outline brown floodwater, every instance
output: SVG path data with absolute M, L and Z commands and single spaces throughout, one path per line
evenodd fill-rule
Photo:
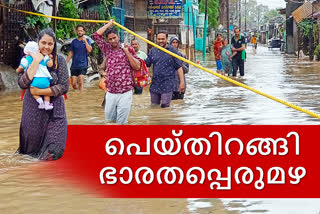
M 295 205 L 300 204 L 295 200 L 285 200 L 280 203 L 287 205 L 280 208 L 276 204 L 282 200 L 218 199 L 98 199 L 88 193 L 76 188 L 56 183 L 56 175 L 52 174 L 40 179 L 29 171 L 32 164 L 38 164 L 37 160 L 24 156 L 14 154 L 18 146 L 19 140 L 19 128 L 23 102 L 19 100 L 22 91 L 16 88 L 0 92 L 0 213 L 117 213 L 128 213 L 132 214 L 153 213 L 163 214 L 168 213 L 180 214 L 189 213 L 208 213 L 215 214 L 232 213 L 318 213 L 320 209 L 320 200 L 305 200 L 291 212 L 285 212 Z M 191 67 L 190 71 L 187 77 L 187 90 L 184 101 L 173 101 L 171 107 L 166 109 L 150 106 L 150 96 L 146 88 L 142 95 L 135 95 L 129 119 L 129 124 L 134 125 L 138 124 L 147 125 L 151 124 L 162 125 L 191 124 L 310 124 L 319 124 L 319 120 L 301 112 L 294 110 L 242 88 L 238 87 L 196 68 Z M 251 47 L 249 47 L 247 61 L 245 65 L 246 76 L 238 80 L 250 86 L 318 113 L 320 113 L 320 97 L 318 96 L 320 87 L 320 63 L 297 59 L 293 57 L 283 55 L 277 50 L 270 51 L 264 47 L 259 47 L 256 56 L 251 55 Z M 97 86 L 99 81 L 94 81 L 86 84 L 85 90 L 81 92 L 70 89 L 66 103 L 67 116 L 69 124 L 93 124 L 104 125 L 104 111 L 101 105 L 104 94 Z M 200 60 L 201 65 L 215 70 L 215 64 L 212 56 L 207 56 L 206 61 Z M 310 208 L 309 212 L 304 211 L 306 204 Z

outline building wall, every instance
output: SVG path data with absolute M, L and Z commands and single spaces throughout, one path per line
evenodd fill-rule
M 187 42 L 188 32 L 188 28 L 186 27 L 185 26 L 181 32 L 181 40 L 182 44 L 187 44 L 188 40 Z M 189 29 L 189 45 L 194 45 L 194 36 L 193 29 L 191 26 Z
M 146 20 L 147 16 L 147 1 L 143 0 L 136 0 L 136 4 L 135 2 L 136 8 L 136 17 L 139 18 L 145 18 Z
M 120 7 L 121 5 L 121 0 L 114 0 L 114 6 L 116 7 Z
M 145 38 L 147 38 L 148 23 L 147 14 L 147 1 L 143 0 L 124 0 L 124 6 L 126 17 L 125 26 L 131 30 L 133 30 L 134 10 L 135 7 L 135 15 L 136 19 L 135 20 L 136 24 L 135 27 L 136 33 Z M 182 43 L 182 50 L 184 53 L 187 42 L 187 27 L 183 25 L 183 19 L 172 19 L 165 23 L 156 23 L 154 27 L 154 31 L 155 35 L 159 30 L 164 30 L 168 31 L 169 35 L 169 40 L 173 36 L 178 36 Z M 189 39 L 189 45 L 194 47 L 194 39 L 193 30 L 190 26 Z M 138 39 L 140 46 L 140 50 L 141 50 L 147 53 L 147 43 L 139 39 Z M 125 32 L 125 43 L 129 44 L 134 37 L 130 33 Z M 120 0 L 115 0 L 116 6 L 120 6 Z M 150 23 L 153 20 L 149 20 Z
M 125 15 L 129 17 L 133 17 L 134 15 L 134 7 L 136 10 L 136 18 L 146 18 L 147 16 L 147 1 L 143 0 L 123 0 L 123 7 L 125 10 Z M 117 7 L 121 7 L 121 0 L 115 0 L 113 4 Z
M 144 38 L 147 38 L 148 23 L 147 16 L 147 1 L 143 0 L 123 0 L 125 12 L 125 27 L 133 31 L 134 29 L 134 15 L 135 15 L 135 33 L 136 33 Z M 130 44 L 132 39 L 134 39 L 134 36 L 126 32 L 124 32 L 124 43 L 129 44 Z M 140 45 L 140 50 L 145 52 L 146 54 L 147 52 L 147 43 L 142 40 L 137 38 L 138 41 Z M 121 0 L 115 0 L 115 6 L 120 7 L 121 5 Z M 135 10 L 135 14 L 134 14 L 134 10 Z
M 147 53 L 147 43 L 144 41 L 138 38 L 136 38 L 138 41 L 140 46 L 140 50 L 146 53 Z M 131 44 L 131 40 L 135 37 L 127 32 L 125 32 L 124 35 L 125 35 L 124 38 L 125 38 L 124 42 L 125 44 L 129 44 L 129 45 Z M 147 39 L 147 32 L 145 31 L 136 31 L 137 34 L 142 37 L 146 39 Z
M 17 67 L 22 56 L 20 50 L 19 45 L 19 41 L 23 41 L 26 36 L 24 32 L 18 26 L 26 23 L 26 14 L 20 13 L 8 13 L 6 9 L 0 8 L 0 38 L 0 63 L 2 63 L 13 66 L 13 67 Z M 31 0 L 27 0 L 20 4 L 14 1 L 10 6 L 17 9 L 29 11 L 33 11 L 33 8 Z M 6 1 L 0 1 L 3 3 Z
M 290 20 L 289 18 L 292 14 L 292 12 L 296 10 L 298 8 L 303 4 L 303 2 L 299 3 L 294 2 L 290 2 L 286 4 L 286 17 L 287 21 L 286 22 L 286 37 L 287 35 L 286 42 L 286 53 L 291 54 L 295 54 L 297 50 L 297 27 L 294 20 Z

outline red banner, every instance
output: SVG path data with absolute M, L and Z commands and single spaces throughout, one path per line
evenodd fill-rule
M 92 192 L 102 197 L 129 198 L 320 198 L 320 185 L 318 181 L 320 174 L 318 160 L 318 152 L 320 148 L 319 126 L 237 126 L 228 125 L 224 126 L 69 126 L 67 145 L 64 156 L 60 160 L 44 164 L 46 170 L 60 171 L 64 179 L 68 178 L 68 182 L 76 181 Z

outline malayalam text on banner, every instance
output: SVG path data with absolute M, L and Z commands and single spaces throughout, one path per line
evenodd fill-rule
M 182 10 L 183 4 L 182 0 L 149 0 L 148 3 L 148 14 L 149 18 L 182 18 Z

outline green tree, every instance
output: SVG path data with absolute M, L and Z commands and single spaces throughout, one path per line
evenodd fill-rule
M 208 2 L 207 15 L 208 13 L 208 25 L 214 28 L 216 27 L 218 23 L 219 11 L 219 0 L 207 0 Z M 205 11 L 205 0 L 201 0 L 200 3 L 200 12 L 204 13 Z
M 264 24 L 264 17 L 265 15 L 269 10 L 268 6 L 260 4 L 258 4 L 256 0 L 247 0 L 245 5 L 245 1 L 242 0 L 242 26 L 244 26 L 245 22 L 245 18 L 246 16 L 247 24 L 247 29 L 249 29 L 257 27 L 262 24 Z
M 57 38 L 67 39 L 72 38 L 76 36 L 75 28 L 78 23 L 72 21 L 59 20 L 57 24 L 56 34 Z M 59 16 L 69 18 L 74 18 L 78 19 L 80 16 L 80 11 L 73 2 L 73 0 L 61 0 L 59 6 Z
M 257 7 L 257 25 L 265 24 L 264 23 L 264 15 L 269 11 L 269 7 L 265 5 L 259 4 Z
M 269 7 L 265 5 L 259 4 L 257 4 L 257 0 L 248 0 L 246 1 L 242 0 L 241 15 L 242 13 L 242 26 L 244 26 L 245 21 L 245 17 L 246 15 L 247 25 L 247 29 L 251 29 L 253 27 L 257 27 L 260 25 L 266 24 L 269 21 L 275 18 L 280 16 L 279 10 L 275 9 L 269 9 Z
M 274 9 L 270 10 L 264 14 L 264 23 L 265 23 L 271 20 L 276 17 L 281 16 L 278 10 Z
M 257 21 L 257 1 L 255 0 L 250 0 L 244 1 L 242 0 L 242 8 L 241 6 L 242 12 L 241 10 L 242 17 L 241 22 L 242 20 L 242 26 L 245 26 L 245 21 L 247 25 L 247 29 L 249 29 L 254 26 Z

